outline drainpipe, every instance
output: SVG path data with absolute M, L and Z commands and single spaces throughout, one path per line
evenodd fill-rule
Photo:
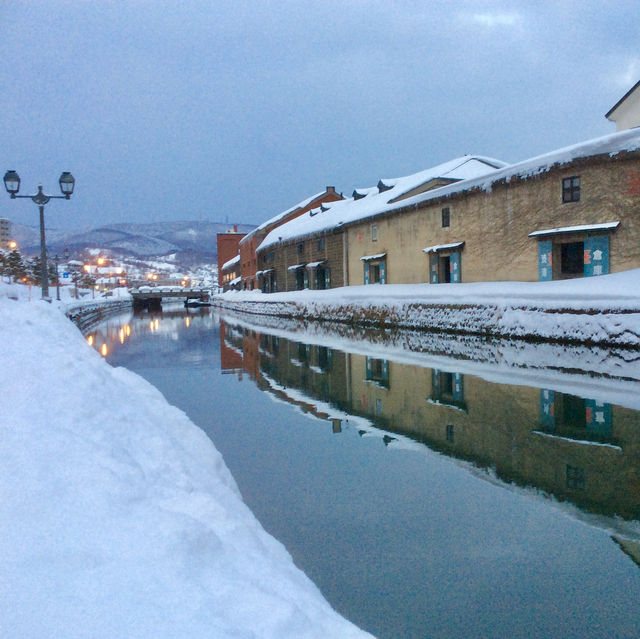
M 343 239 L 343 286 L 349 286 L 348 275 L 348 245 L 347 240 L 346 233 L 343 229 L 342 233 Z

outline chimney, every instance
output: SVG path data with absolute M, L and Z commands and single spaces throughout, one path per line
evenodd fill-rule
M 326 186 L 326 193 L 336 194 L 335 188 L 335 186 Z
M 238 225 L 236 224 L 234 224 L 233 231 L 234 229 L 234 233 L 237 233 L 238 229 Z

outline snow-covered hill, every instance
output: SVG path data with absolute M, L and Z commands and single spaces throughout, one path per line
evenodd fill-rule
M 74 254 L 89 248 L 101 248 L 121 257 L 138 257 L 142 258 L 159 257 L 175 253 L 177 262 L 189 265 L 201 263 L 215 263 L 217 258 L 216 235 L 229 230 L 230 224 L 204 221 L 180 221 L 176 222 L 158 222 L 142 224 L 127 223 L 106 225 L 80 231 L 63 231 L 52 228 L 47 230 L 47 243 L 50 253 L 61 253 L 68 247 Z M 25 254 L 39 252 L 39 229 L 14 223 L 12 234 Z M 238 225 L 238 232 L 248 232 L 255 227 L 249 225 Z

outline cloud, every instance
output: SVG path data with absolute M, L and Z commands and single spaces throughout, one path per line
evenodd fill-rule
M 616 75 L 616 81 L 620 88 L 628 89 L 635 85 L 640 79 L 640 57 L 635 57 L 629 61 L 624 71 Z
M 522 21 L 522 16 L 516 13 L 477 13 L 475 14 L 468 14 L 466 17 L 469 21 L 487 28 L 492 29 L 498 27 L 518 26 Z

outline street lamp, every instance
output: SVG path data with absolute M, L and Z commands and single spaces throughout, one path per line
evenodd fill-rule
M 56 196 L 44 194 L 41 185 L 38 186 L 38 193 L 34 195 L 17 195 L 20 187 L 20 180 L 19 176 L 15 170 L 9 170 L 5 173 L 4 180 L 5 188 L 12 199 L 21 198 L 29 198 L 39 207 L 40 221 L 41 267 L 42 293 L 42 299 L 49 299 L 48 282 L 48 276 L 45 235 L 44 214 L 44 206 L 48 203 L 50 199 L 69 199 L 74 189 L 75 181 L 70 172 L 63 172 L 59 179 L 60 188 L 63 195 Z

